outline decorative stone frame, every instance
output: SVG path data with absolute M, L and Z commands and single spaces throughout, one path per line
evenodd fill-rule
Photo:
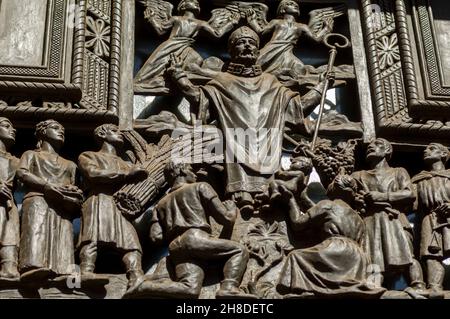
M 450 104 L 441 97 L 426 95 L 420 98 L 418 87 L 416 61 L 414 60 L 411 46 L 410 31 L 408 22 L 407 5 L 412 9 L 411 2 L 402 0 L 361 0 L 362 20 L 368 63 L 371 90 L 373 97 L 373 105 L 374 119 L 364 119 L 370 126 L 373 121 L 378 136 L 388 137 L 393 142 L 412 145 L 425 145 L 432 140 L 448 145 L 449 141 L 450 127 L 440 121 L 445 114 L 450 115 L 449 108 Z M 394 55 L 388 64 L 383 63 L 383 57 L 389 52 L 398 52 L 398 56 Z M 428 115 L 428 119 L 437 120 L 431 122 L 419 121 L 416 116 Z M 381 9 L 378 13 L 372 12 L 375 5 Z M 384 46 L 386 42 L 391 46 L 388 51 Z M 446 113 L 442 113 L 444 109 Z
M 119 123 L 121 72 L 122 30 L 122 0 L 47 0 L 48 9 L 45 17 L 48 22 L 47 30 L 51 30 L 47 35 L 45 48 L 47 56 L 45 65 L 27 66 L 0 66 L 0 97 L 23 97 L 27 100 L 36 97 L 44 101 L 50 101 L 46 108 L 30 104 L 24 105 L 7 105 L 0 103 L 0 116 L 8 117 L 20 126 L 29 126 L 42 119 L 51 118 L 69 123 L 77 129 L 89 129 L 93 126 L 108 122 Z M 109 52 L 107 56 L 100 56 L 88 47 L 88 18 L 94 21 L 99 21 L 108 28 L 106 44 Z M 70 27 L 68 23 L 72 22 L 69 10 L 72 6 L 76 8 L 74 28 Z

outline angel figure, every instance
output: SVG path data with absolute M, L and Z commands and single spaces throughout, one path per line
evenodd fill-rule
M 306 65 L 294 54 L 293 50 L 299 39 L 304 34 L 317 42 L 321 42 L 326 35 L 332 32 L 335 18 L 345 14 L 345 5 L 313 10 L 309 13 L 310 19 L 308 26 L 297 21 L 300 15 L 300 10 L 298 2 L 294 0 L 282 0 L 279 5 L 277 11 L 278 18 L 274 19 L 269 22 L 266 21 L 268 7 L 263 4 L 253 3 L 245 5 L 241 5 L 240 9 L 246 12 L 249 25 L 257 32 L 263 34 L 267 34 L 272 33 L 272 38 L 261 51 L 258 63 L 265 72 L 271 73 L 278 77 L 282 82 L 296 81 L 302 85 L 302 81 L 309 83 L 306 78 L 311 74 L 315 74 L 318 76 L 323 70 L 317 70 L 312 66 Z
M 140 0 L 140 3 L 146 6 L 145 17 L 160 36 L 171 30 L 169 38 L 158 47 L 149 58 L 136 76 L 135 81 L 135 92 L 151 94 L 169 94 L 170 90 L 166 83 L 164 75 L 171 56 L 172 54 L 181 60 L 186 71 L 198 70 L 202 64 L 203 58 L 192 47 L 199 32 L 203 31 L 211 35 L 216 38 L 220 38 L 226 33 L 232 30 L 233 26 L 240 21 L 241 15 L 237 6 L 229 5 L 227 9 L 223 8 L 216 9 L 212 11 L 212 17 L 209 22 L 203 21 L 196 18 L 200 12 L 200 6 L 198 0 L 181 0 L 177 9 L 180 15 L 178 16 L 172 16 L 173 5 L 167 1 L 159 0 Z

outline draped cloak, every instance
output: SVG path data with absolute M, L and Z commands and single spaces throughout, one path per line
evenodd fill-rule
M 46 268 L 52 270 L 58 274 L 69 274 L 73 271 L 74 259 L 74 238 L 72 221 L 73 217 L 59 207 L 48 201 L 40 191 L 25 185 L 28 189 L 23 202 L 22 227 L 22 235 L 20 239 L 19 266 L 22 272 L 37 268 Z M 51 160 L 47 152 L 40 150 L 28 151 L 23 154 L 20 161 L 19 169 L 25 170 L 49 183 L 57 185 L 75 185 L 77 165 L 59 156 L 55 161 Z
M 0 246 L 19 246 L 19 216 L 17 208 L 13 200 L 9 200 L 0 203 Z M 8 188 L 12 190 L 16 171 L 19 164 L 19 159 L 8 153 L 0 153 L 0 181 L 8 186 Z
M 308 211 L 309 217 L 304 226 L 316 228 L 321 237 L 322 242 L 312 247 L 295 250 L 288 255 L 280 275 L 277 290 L 283 294 L 291 293 L 300 294 L 307 292 L 325 296 L 340 295 L 356 296 L 361 295 L 371 295 L 380 296 L 386 289 L 373 287 L 368 282 L 370 259 L 360 245 L 364 234 L 364 222 L 354 210 L 341 200 L 334 201 L 324 200 Z
M 204 119 L 215 115 L 218 120 L 224 139 L 227 182 L 226 191 L 230 193 L 241 191 L 252 192 L 266 192 L 268 181 L 279 168 L 282 149 L 283 133 L 286 121 L 298 122 L 303 120 L 300 95 L 283 86 L 273 75 L 266 73 L 253 77 L 245 77 L 221 72 L 214 79 L 204 86 L 201 86 L 200 111 L 200 118 Z
M 132 169 L 132 165 L 126 162 L 119 157 L 115 155 L 98 152 L 84 152 L 79 157 L 79 164 L 80 170 L 85 180 L 89 195 L 82 208 L 82 220 L 78 246 L 80 248 L 84 245 L 93 242 L 106 246 L 110 246 L 123 251 L 142 251 L 136 231 L 134 227 L 122 214 L 115 203 L 113 197 L 114 193 L 123 186 L 125 181 L 118 182 L 117 175 L 127 173 Z
M 197 32 L 192 27 L 192 23 L 182 19 L 178 19 L 177 22 L 179 25 L 177 32 L 155 49 L 136 76 L 135 81 L 135 92 L 140 92 L 156 94 L 166 94 L 170 92 L 165 79 L 164 75 L 172 55 L 174 55 L 180 59 L 185 69 L 189 69 L 189 64 L 194 64 L 201 65 L 203 60 L 201 56 L 191 47 L 195 44 L 195 39 Z
M 416 184 L 418 203 L 418 211 L 423 214 L 421 233 L 421 238 L 420 253 L 421 257 L 430 257 L 445 258 L 450 257 L 450 218 L 436 214 L 434 210 L 443 204 L 450 203 L 450 169 L 443 171 L 423 171 L 414 177 L 412 182 Z
M 403 267 L 410 265 L 413 260 L 412 228 L 405 213 L 414 200 L 406 199 L 397 203 L 376 203 L 372 206 L 368 207 L 364 219 L 366 230 L 366 234 L 363 242 L 363 246 L 365 250 L 369 255 L 373 263 L 379 266 L 381 271 Z M 375 191 L 383 193 L 391 193 L 408 190 L 412 191 L 412 185 L 410 177 L 407 171 L 403 168 L 390 168 L 381 171 L 373 170 L 355 172 L 351 176 L 357 181 L 358 187 L 358 191 L 368 192 L 369 191 Z M 390 218 L 390 212 L 395 212 L 398 217 L 394 218 Z

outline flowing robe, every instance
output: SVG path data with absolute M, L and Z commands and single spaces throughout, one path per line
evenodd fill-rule
M 267 191 L 268 182 L 279 168 L 282 149 L 283 133 L 286 121 L 303 121 L 303 116 L 300 95 L 283 86 L 273 75 L 266 73 L 253 77 L 244 77 L 222 72 L 206 85 L 201 87 L 200 110 L 200 118 L 217 117 L 224 139 L 227 182 L 226 191 L 230 193 L 244 191 L 253 193 Z M 210 105 L 212 110 L 207 110 Z
M 333 201 L 325 200 L 320 202 L 308 211 L 309 218 L 304 221 L 303 227 L 312 227 L 317 230 L 322 242 L 312 247 L 295 250 L 288 255 L 280 275 L 277 290 L 283 294 L 291 293 L 300 294 L 307 292 L 317 295 L 346 295 L 350 296 L 363 295 L 373 295 L 378 296 L 383 293 L 385 289 L 371 287 L 368 282 L 368 266 L 371 261 L 360 245 L 364 232 L 364 222 L 354 210 L 341 200 Z
M 450 170 L 444 171 L 423 171 L 413 178 L 413 182 L 416 184 L 418 201 L 418 211 L 423 214 L 421 233 L 420 253 L 421 257 L 433 257 L 441 259 L 450 257 L 450 218 L 437 214 L 434 210 L 443 204 L 450 203 Z
M 411 180 L 407 171 L 403 168 L 389 168 L 378 171 L 374 170 L 362 171 L 353 173 L 352 176 L 357 182 L 358 186 L 358 190 L 363 192 L 374 191 L 390 194 L 391 201 L 388 203 L 376 203 L 367 207 L 367 211 L 363 218 L 366 226 L 366 235 L 363 244 L 364 249 L 369 255 L 373 263 L 378 265 L 382 271 L 408 266 L 412 263 L 413 253 L 412 232 L 412 228 L 405 214 L 406 210 L 411 207 L 414 200 Z M 401 192 L 406 190 L 408 194 L 404 196 L 396 196 L 396 192 Z M 391 218 L 393 212 L 398 217 Z
M 307 73 L 304 63 L 292 52 L 299 39 L 298 27 L 293 27 L 283 20 L 279 20 L 280 22 L 277 26 L 277 28 L 281 29 L 276 31 L 276 35 L 261 49 L 259 58 L 257 62 L 262 68 L 266 72 L 279 76 L 288 73 L 288 75 L 295 74 L 294 78 L 296 78 Z M 309 68 L 314 69 L 313 67 L 309 66 Z
M 165 93 L 169 93 L 164 75 L 172 54 L 178 57 L 182 62 L 185 68 L 188 68 L 190 64 L 194 64 L 201 65 L 203 58 L 191 47 L 195 42 L 194 38 L 197 34 L 196 27 L 190 21 L 182 19 L 177 19 L 175 23 L 179 24 L 177 31 L 167 40 L 160 45 L 150 56 L 136 76 L 135 81 L 135 91 L 156 94 Z
M 126 162 L 119 157 L 115 155 L 99 152 L 84 152 L 79 157 L 79 164 L 80 170 L 85 180 L 89 195 L 82 208 L 82 220 L 80 233 L 78 247 L 94 242 L 104 246 L 110 246 L 123 252 L 134 251 L 142 251 L 136 231 L 132 224 L 125 218 L 115 204 L 113 197 L 114 193 L 122 187 L 126 182 L 123 178 L 124 174 L 128 174 L 132 168 L 132 164 Z
M 0 246 L 19 246 L 19 216 L 17 208 L 13 200 L 9 200 L 0 202 Z M 0 182 L 7 185 L 10 190 L 12 191 L 15 176 L 19 162 L 18 158 L 15 157 L 8 153 L 0 153 Z
M 52 270 L 58 274 L 69 274 L 73 271 L 74 259 L 74 240 L 72 220 L 73 216 L 45 198 L 44 194 L 38 190 L 33 189 L 26 184 L 27 190 L 23 203 L 22 226 L 22 232 L 20 240 L 19 265 L 22 272 L 38 268 L 46 268 Z M 49 183 L 57 185 L 75 185 L 77 164 L 58 156 L 56 161 L 50 160 L 50 154 L 44 151 L 26 151 L 21 158 L 19 168 Z

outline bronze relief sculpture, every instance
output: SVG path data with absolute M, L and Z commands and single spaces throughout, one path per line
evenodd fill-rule
M 418 210 L 423 217 L 421 230 L 420 255 L 426 266 L 427 280 L 427 287 L 431 293 L 442 296 L 443 284 L 445 272 L 442 262 L 448 256 L 450 239 L 448 219 L 449 187 L 448 182 L 450 177 L 447 169 L 445 169 L 445 164 L 448 159 L 449 153 L 448 148 L 438 143 L 431 143 L 425 148 L 423 159 L 430 171 L 424 171 L 413 177 L 412 181 L 415 185 L 417 190 Z
M 79 215 L 79 209 L 83 200 L 83 192 L 76 186 L 77 168 L 76 164 L 60 156 L 59 152 L 64 143 L 65 137 L 64 127 L 59 123 L 53 120 L 47 120 L 36 125 L 36 135 L 38 142 L 36 150 L 27 151 L 22 155 L 17 172 L 18 179 L 24 184 L 26 191 L 23 204 L 19 261 L 19 266 L 22 279 L 33 280 L 43 280 L 57 276 L 71 274 L 73 264 L 75 263 L 72 220 Z
M 235 299 L 300 298 L 450 298 L 447 272 L 450 255 L 450 175 L 447 165 L 450 144 L 448 73 L 448 3 L 435 1 L 353 0 L 334 1 L 298 0 L 112 0 L 78 1 L 41 1 L 31 10 L 25 2 L 0 1 L 0 33 L 7 35 L 0 50 L 0 298 L 231 298 Z M 9 54 L 27 49 L 29 60 Z M 24 26 L 21 35 L 10 31 L 17 25 Z M 25 29 L 38 36 L 23 40 Z M 34 149 L 33 132 L 39 142 Z M 142 51 L 147 59 L 139 64 Z
M 361 245 L 365 232 L 365 227 L 362 218 L 347 204 L 340 200 L 332 201 L 326 200 L 320 202 L 303 214 L 299 210 L 292 207 L 289 212 L 291 226 L 298 232 L 308 227 L 317 227 L 319 243 L 315 246 L 291 251 L 281 271 L 277 289 L 281 293 L 293 298 L 297 295 L 305 297 L 318 296 L 359 296 L 357 295 L 380 297 L 386 290 L 375 285 L 368 280 L 368 267 L 370 263 L 370 259 L 363 249 Z
M 83 152 L 79 158 L 79 165 L 82 176 L 83 175 L 88 196 L 82 207 L 82 221 L 78 244 L 80 259 L 81 275 L 93 275 L 99 250 L 104 249 L 112 249 L 118 251 L 121 255 L 123 264 L 125 267 L 129 286 L 134 285 L 143 274 L 142 265 L 142 249 L 136 231 L 131 222 L 126 219 L 118 208 L 113 198 L 113 194 L 127 182 L 139 180 L 147 177 L 147 171 L 139 167 L 126 162 L 116 154 L 124 142 L 122 134 L 116 125 L 110 124 L 105 124 L 95 129 L 94 134 L 97 141 L 100 145 L 100 150 L 96 152 Z
M 208 220 L 210 216 L 223 226 L 225 234 L 231 232 L 239 210 L 232 201 L 221 202 L 217 194 L 209 184 L 202 182 L 196 182 L 196 176 L 189 164 L 171 162 L 167 166 L 165 172 L 171 186 L 171 192 L 160 200 L 154 211 L 150 231 L 150 240 L 156 244 L 166 241 L 169 245 L 170 258 L 174 265 L 176 281 L 146 279 L 140 285 L 129 292 L 130 296 L 141 295 L 155 297 L 198 298 L 205 277 L 201 262 L 225 261 L 223 272 L 224 278 L 215 296 L 223 298 L 249 297 L 239 290 L 240 284 L 247 265 L 249 254 L 245 247 L 234 241 L 222 238 L 217 238 L 211 235 L 211 227 Z
M 306 94 L 302 96 L 282 85 L 273 75 L 263 72 L 258 62 L 260 40 L 258 35 L 248 27 L 241 27 L 232 33 L 228 43 L 231 59 L 226 71 L 218 73 L 215 78 L 203 86 L 195 86 L 187 77 L 178 58 L 174 58 L 168 72 L 177 84 L 182 92 L 190 102 L 194 114 L 198 112 L 198 118 L 205 123 L 213 119 L 217 120 L 224 135 L 226 151 L 225 155 L 227 180 L 225 188 L 227 193 L 235 200 L 239 208 L 245 211 L 252 210 L 262 198 L 267 197 L 267 183 L 278 168 L 281 155 L 282 136 L 287 121 L 298 123 L 314 109 L 320 99 L 323 83 L 318 84 Z M 249 147 L 239 142 L 233 129 L 249 129 L 258 140 L 253 141 L 259 148 Z
M 19 163 L 19 159 L 15 157 L 8 152 L 9 148 L 14 144 L 16 131 L 13 127 L 11 122 L 6 118 L 0 118 L 0 135 L 1 191 L 2 203 L 0 207 L 0 227 L 1 231 L 0 236 L 0 261 L 1 263 L 0 278 L 6 278 L 11 279 L 19 277 L 18 266 L 18 260 L 19 238 L 20 234 L 19 229 L 19 215 L 13 194 L 15 181 L 15 177 Z
M 330 7 L 322 9 L 318 9 L 310 12 L 310 21 L 307 26 L 297 21 L 300 15 L 300 6 L 298 2 L 294 0 L 284 0 L 279 3 L 277 10 L 277 18 L 267 22 L 266 17 L 268 9 L 265 5 L 261 5 L 255 4 L 247 10 L 247 18 L 249 25 L 259 33 L 264 34 L 272 33 L 272 37 L 266 45 L 261 50 L 257 63 L 262 67 L 264 71 L 273 74 L 282 81 L 295 80 L 302 84 L 308 81 L 312 73 L 317 75 L 318 71 L 314 67 L 304 64 L 293 52 L 294 47 L 303 34 L 319 43 L 323 40 L 324 36 L 332 32 L 334 23 L 334 19 L 344 14 L 343 7 Z
M 412 228 L 406 216 L 415 199 L 412 183 L 408 173 L 404 168 L 391 168 L 388 163 L 393 151 L 391 143 L 379 137 L 367 146 L 366 159 L 371 169 L 356 172 L 351 175 L 338 175 L 330 188 L 338 188 L 342 191 L 352 192 L 351 196 L 345 196 L 352 199 L 351 205 L 360 213 L 364 220 L 366 228 L 366 233 L 363 245 L 372 262 L 380 267 L 379 286 L 383 283 L 383 275 L 398 271 L 407 271 L 410 285 L 416 290 L 425 290 L 421 266 L 414 254 Z
M 199 32 L 205 32 L 212 36 L 219 38 L 233 27 L 240 20 L 240 16 L 239 12 L 233 14 L 226 10 L 216 10 L 214 15 L 210 22 L 203 21 L 196 18 L 200 13 L 200 5 L 198 0 L 188 0 L 180 1 L 177 9 L 181 16 L 172 16 L 172 11 L 173 5 L 167 1 L 159 0 L 146 0 L 141 1 L 146 7 L 146 17 L 148 21 L 154 27 L 158 34 L 162 35 L 171 29 L 169 39 L 162 43 L 153 53 L 148 59 L 136 76 L 135 83 L 135 90 L 138 92 L 159 94 L 170 92 L 165 82 L 165 72 L 171 55 L 175 55 L 180 59 L 181 67 L 187 71 L 195 71 L 202 65 L 203 59 L 192 47 Z M 223 23 L 216 22 L 218 19 Z

